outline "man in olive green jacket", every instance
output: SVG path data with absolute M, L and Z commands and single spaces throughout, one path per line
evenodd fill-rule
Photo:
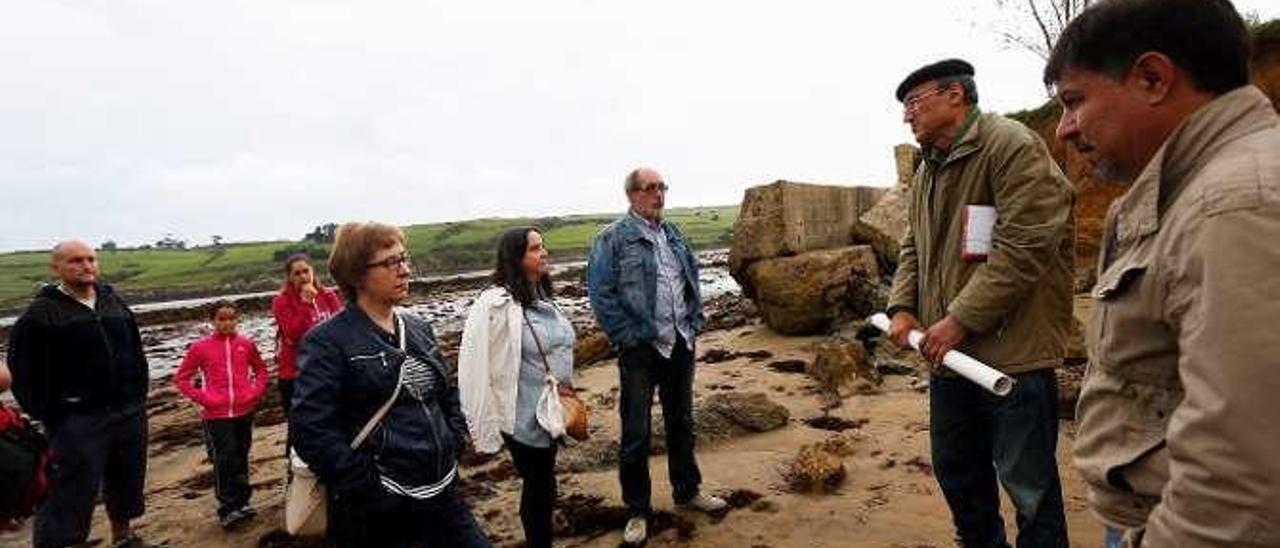
M 906 78 L 896 91 L 905 108 L 904 117 L 923 148 L 924 158 L 913 183 L 908 232 L 903 242 L 889 304 L 894 342 L 904 347 L 909 329 L 925 330 L 921 353 L 936 367 L 930 379 L 931 446 L 935 475 L 950 507 L 959 542 L 966 547 L 1008 547 L 997 488 L 1002 483 L 1017 511 L 1017 547 L 1066 547 L 1068 542 L 1056 456 L 1058 427 L 1056 382 L 1053 369 L 1063 361 L 1071 314 L 1074 191 L 1037 135 L 1016 121 L 978 111 L 972 65 L 954 58 L 923 67 Z M 936 368 L 943 355 L 953 347 L 1013 376 L 1017 383 L 1007 397 L 994 396 L 973 383 Z
M 1100 177 L 1131 186 L 1109 210 L 1088 336 L 1090 364 L 1079 401 L 1075 464 L 1088 484 L 1090 506 L 1108 526 L 1108 546 L 1251 548 L 1280 546 L 1280 334 L 1275 325 L 1280 316 L 1280 119 L 1265 95 L 1249 84 L 1249 36 L 1239 15 L 1227 0 L 1131 0 L 1102 2 L 1085 11 L 1064 31 L 1044 72 L 1063 109 L 1057 135 L 1079 151 Z

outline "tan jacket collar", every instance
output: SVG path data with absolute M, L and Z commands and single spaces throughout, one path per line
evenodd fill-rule
M 1123 244 L 1131 243 L 1157 231 L 1163 206 L 1179 193 L 1189 179 L 1189 175 L 1204 165 L 1220 147 L 1232 141 L 1274 125 L 1276 121 L 1271 103 L 1259 89 L 1251 85 L 1247 85 L 1220 96 L 1196 111 L 1174 130 L 1158 150 L 1127 192 L 1116 203 L 1112 210 L 1116 218 L 1116 239 Z

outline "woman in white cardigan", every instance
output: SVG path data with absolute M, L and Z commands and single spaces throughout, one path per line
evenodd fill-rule
M 500 238 L 492 287 L 485 289 L 470 308 L 461 340 L 458 370 L 461 403 L 477 452 L 496 453 L 505 443 L 522 480 L 520 515 L 529 548 L 551 547 L 552 514 L 556 498 L 555 459 L 558 441 L 537 423 L 535 409 L 549 370 L 562 387 L 572 387 L 574 328 L 553 302 L 545 248 L 540 230 L 524 227 L 506 231 Z

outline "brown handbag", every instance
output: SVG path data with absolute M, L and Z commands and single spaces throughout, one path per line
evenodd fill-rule
M 589 439 L 588 422 L 588 406 L 576 394 L 572 388 L 559 385 L 554 379 L 545 352 L 538 336 L 527 316 L 527 311 L 523 311 L 524 318 L 540 354 L 546 375 L 556 388 L 563 411 L 565 433 L 576 440 L 583 441 Z

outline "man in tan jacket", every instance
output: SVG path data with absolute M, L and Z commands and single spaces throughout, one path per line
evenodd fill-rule
M 1044 77 L 1063 108 L 1057 136 L 1074 146 L 1101 177 L 1130 186 L 1108 212 L 1088 337 L 1090 365 L 1078 406 L 1079 431 L 1074 448 L 1075 463 L 1090 487 L 1090 505 L 1109 528 L 1108 546 L 1187 547 L 1280 547 L 1280 334 L 1275 323 L 1280 317 L 1280 119 L 1265 96 L 1248 82 L 1248 35 L 1240 16 L 1227 0 L 1115 0 L 1097 3 L 1067 26 L 1049 60 Z
M 1017 510 L 1017 546 L 1050 548 L 1068 545 L 1056 456 L 1058 431 L 1057 390 L 1053 368 L 1062 363 L 1071 314 L 1073 228 L 1071 210 L 1075 193 L 1039 137 L 1020 123 L 978 110 L 972 65 L 953 58 L 923 67 L 909 75 L 896 90 L 907 122 L 923 148 L 925 158 L 916 175 L 910 200 L 909 231 L 903 242 L 889 304 L 894 342 L 903 347 L 908 329 L 924 329 L 923 355 L 934 365 L 953 347 L 1008 373 L 1017 381 L 1012 393 L 1002 399 L 945 370 L 936 370 L 930 379 L 930 431 L 932 458 L 936 478 L 950 507 L 960 544 L 966 548 L 1008 547 L 996 483 L 1002 484 Z

